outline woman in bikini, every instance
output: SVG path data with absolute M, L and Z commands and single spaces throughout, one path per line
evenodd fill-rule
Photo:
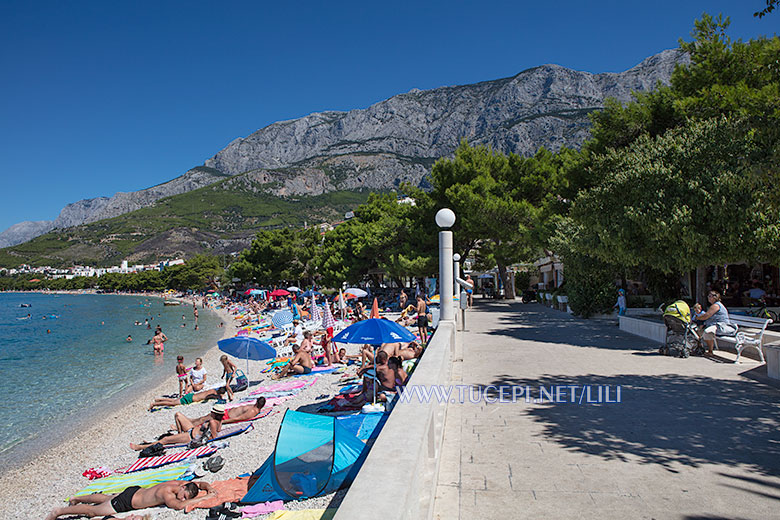
M 209 419 L 198 426 L 192 428 L 187 431 L 176 434 L 162 436 L 157 442 L 163 445 L 178 444 L 188 443 L 192 441 L 200 441 L 201 445 L 216 437 L 222 427 L 222 423 L 225 412 L 225 405 L 217 403 L 212 407 Z M 146 443 L 136 444 L 130 443 L 130 448 L 135 451 L 140 451 L 156 443 Z

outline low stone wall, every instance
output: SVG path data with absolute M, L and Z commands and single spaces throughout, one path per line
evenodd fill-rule
M 666 335 L 666 325 L 661 321 L 652 320 L 629 316 L 619 316 L 620 329 L 626 332 L 652 340 L 659 343 L 664 343 Z
M 415 400 L 408 402 L 398 402 L 394 408 L 358 474 L 337 511 L 334 520 L 360 520 L 380 515 L 385 520 L 418 519 L 423 520 L 431 517 L 442 444 L 446 404 L 432 398 L 428 403 Z M 407 387 L 439 385 L 448 384 L 450 379 L 451 359 L 455 338 L 455 322 L 441 322 L 434 336 L 410 379 Z

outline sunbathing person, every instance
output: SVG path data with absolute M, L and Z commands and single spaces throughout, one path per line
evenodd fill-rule
M 266 404 L 266 398 L 260 397 L 253 403 L 232 408 L 225 411 L 222 418 L 222 424 L 230 424 L 251 419 L 258 415 Z M 176 412 L 174 416 L 175 426 L 178 432 L 185 432 L 199 426 L 211 418 L 211 413 L 195 419 L 190 419 L 180 412 Z
M 272 375 L 272 379 L 279 379 L 286 376 L 291 373 L 300 374 L 307 374 L 311 373 L 313 366 L 313 362 L 310 353 L 303 350 L 299 345 L 292 346 L 295 357 L 276 374 Z
M 401 358 L 401 360 L 406 360 L 420 358 L 424 350 L 424 348 L 415 341 L 411 341 L 407 346 L 407 347 L 396 350 L 395 356 Z
M 190 404 L 203 401 L 210 399 L 221 399 L 226 391 L 224 387 L 217 389 L 210 389 L 195 393 L 190 392 L 179 398 L 169 398 L 163 397 L 157 398 L 150 404 L 149 409 L 150 411 L 157 407 L 173 406 Z
M 201 445 L 216 437 L 222 427 L 222 423 L 225 412 L 225 405 L 217 403 L 213 407 L 207 419 L 198 426 L 189 429 L 180 433 L 163 436 L 156 441 L 163 445 L 176 444 L 183 444 L 198 440 Z M 145 442 L 140 444 L 130 443 L 130 448 L 135 451 L 140 451 L 156 443 Z
M 128 487 L 119 494 L 105 494 L 99 493 L 75 497 L 70 500 L 68 506 L 56 508 L 47 516 L 45 520 L 53 520 L 62 516 L 73 515 L 92 517 L 99 516 L 106 516 L 111 517 L 115 514 L 140 509 L 165 505 L 171 509 L 182 510 L 187 506 L 201 501 L 218 493 L 207 482 L 189 482 L 176 480 L 161 483 L 146 489 L 135 486 Z M 197 497 L 200 489 L 208 493 L 201 497 Z M 137 515 L 125 518 L 142 518 Z
M 402 363 L 402 359 L 399 357 L 390 357 L 388 360 L 388 368 L 393 372 L 393 378 L 392 382 L 393 386 L 393 390 L 397 391 L 399 386 L 404 386 L 408 379 L 408 375 L 403 368 Z

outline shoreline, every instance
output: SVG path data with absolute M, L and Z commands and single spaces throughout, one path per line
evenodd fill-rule
M 91 405 L 89 412 L 80 416 L 70 413 L 56 423 L 58 431 L 48 437 L 41 436 L 21 439 L 16 444 L 4 449 L 0 454 L 4 463 L 0 468 L 0 479 L 11 469 L 23 466 L 31 462 L 43 452 L 53 449 L 64 442 L 74 432 L 84 429 L 84 426 L 94 424 L 100 417 L 125 406 L 127 402 L 135 401 L 137 397 L 146 393 L 150 387 L 156 389 L 167 385 L 170 374 L 157 374 L 152 380 L 139 380 L 127 383 L 104 396 L 100 402 Z M 164 298 L 158 293 L 96 293 L 92 291 L 0 291 L 0 294 L 32 293 L 46 295 L 67 295 L 139 297 L 159 299 L 161 305 Z M 213 342 L 205 339 L 195 343 L 202 348 L 201 357 L 216 345 L 216 341 L 224 338 L 227 332 L 223 331 L 221 338 L 215 333 Z M 215 324 L 220 321 L 225 321 L 226 317 L 213 309 L 206 308 L 212 315 L 211 319 Z M 191 304 L 192 300 L 179 299 L 183 303 Z
M 137 442 L 143 436 L 151 437 L 153 432 L 142 431 L 147 418 L 164 415 L 172 417 L 173 413 L 168 409 L 151 415 L 146 409 L 154 397 L 178 391 L 178 379 L 172 373 L 150 389 L 134 392 L 136 385 L 121 390 L 108 400 L 127 398 L 128 403 L 112 411 L 102 410 L 104 417 L 69 437 L 52 440 L 49 445 L 43 440 L 44 446 L 40 452 L 22 458 L 10 468 L 0 468 L 0 518 L 18 518 L 20 514 L 31 514 L 31 505 L 42 502 L 48 504 L 42 516 L 62 502 L 65 496 L 80 488 L 59 489 L 58 482 L 72 482 L 76 479 L 83 481 L 82 488 L 89 482 L 80 474 L 89 467 L 106 466 L 111 468 L 122 467 L 137 457 L 127 446 L 133 439 Z M 235 335 L 237 329 L 231 316 L 226 309 L 209 308 L 203 309 L 214 313 L 225 325 L 221 339 Z M 212 378 L 221 353 L 215 343 L 205 351 L 202 357 Z M 91 294 L 81 291 L 34 291 L 46 294 Z M 120 293 L 127 296 L 163 297 L 155 293 Z M 192 303 L 192 298 L 176 298 L 181 301 Z M 33 291 L 5 291 L 26 293 Z M 36 507 L 36 512 L 44 511 Z

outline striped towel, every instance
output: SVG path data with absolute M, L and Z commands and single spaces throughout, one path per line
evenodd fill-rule
M 188 464 L 169 466 L 163 468 L 151 469 L 145 471 L 128 474 L 121 474 L 113 475 L 94 481 L 89 485 L 72 496 L 81 496 L 96 493 L 103 493 L 107 494 L 118 493 L 131 486 L 139 486 L 145 488 L 151 487 L 160 483 L 178 479 L 185 474 L 189 466 Z
M 133 464 L 126 468 L 120 468 L 116 473 L 130 473 L 150 468 L 154 468 L 186 460 L 192 458 L 198 458 L 208 456 L 216 452 L 219 448 L 208 446 L 200 446 L 202 447 L 161 456 L 140 458 Z

